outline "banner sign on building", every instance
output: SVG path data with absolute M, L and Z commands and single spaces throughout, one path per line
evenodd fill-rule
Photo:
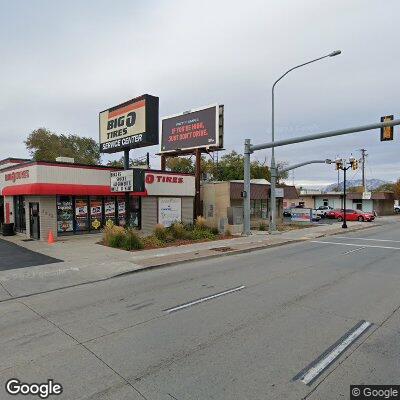
M 296 222 L 311 222 L 312 218 L 312 210 L 309 208 L 293 208 L 291 211 L 291 221 Z
M 370 200 L 372 196 L 372 193 L 367 191 L 365 192 L 363 192 L 362 195 L 362 199 L 365 200 Z
M 110 188 L 112 193 L 121 192 L 142 192 L 144 189 L 144 169 L 130 169 L 128 170 L 114 171 L 110 172 Z
M 170 173 L 158 171 L 146 171 L 144 182 L 147 195 L 152 196 L 195 196 L 195 177 L 192 175 L 187 175 Z
M 173 152 L 198 148 L 218 149 L 223 147 L 223 105 L 212 105 L 209 106 L 162 118 L 161 141 L 161 152 Z
M 160 197 L 158 200 L 158 223 L 163 225 L 167 227 L 171 226 L 174 222 L 180 222 L 182 217 L 181 216 L 181 198 Z
M 159 98 L 146 94 L 99 113 L 99 135 L 100 151 L 103 153 L 111 153 L 129 149 L 154 145 L 158 145 Z

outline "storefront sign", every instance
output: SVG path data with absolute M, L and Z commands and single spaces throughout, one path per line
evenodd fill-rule
M 111 192 L 144 192 L 144 170 L 139 168 L 133 168 L 135 169 L 116 171 L 110 172 L 110 186 Z
M 296 222 L 311 222 L 312 214 L 312 210 L 308 208 L 293 208 L 291 211 L 291 221 Z
M 134 181 L 134 175 L 133 170 L 125 170 L 123 171 L 119 171 L 111 172 L 110 175 L 110 182 L 111 192 L 128 192 L 133 191 Z
M 159 115 L 158 113 L 159 101 L 158 97 L 151 96 L 146 94 L 99 113 L 99 133 L 100 151 L 104 153 L 111 153 L 127 149 L 149 146 L 158 144 L 158 127 Z
M 20 171 L 14 171 L 10 173 L 6 173 L 5 176 L 5 181 L 11 181 L 14 183 L 16 182 L 14 181 L 21 179 L 25 179 L 29 178 L 29 170 L 24 170 Z
M 181 198 L 166 198 L 160 197 L 158 200 L 158 222 L 166 227 L 170 226 L 175 222 L 181 222 Z
M 186 175 L 174 174 L 162 172 L 145 172 L 145 189 L 148 195 L 161 196 L 169 195 L 178 196 L 195 196 L 195 180 L 194 176 L 190 175 Z
M 218 148 L 222 147 L 223 129 L 223 106 L 214 105 L 163 118 L 162 121 L 161 144 L 161 152 L 167 152 L 185 150 L 197 148 Z
M 276 188 L 275 190 L 275 194 L 276 198 L 283 198 L 284 196 L 284 188 Z
M 362 199 L 365 200 L 369 200 L 371 199 L 372 193 L 370 192 L 363 192 L 362 195 Z

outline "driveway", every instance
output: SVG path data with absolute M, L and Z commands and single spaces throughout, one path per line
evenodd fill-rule
M 54 263 L 62 261 L 56 258 L 50 257 L 27 249 L 19 246 L 13 243 L 0 239 L 0 270 L 6 270 L 40 265 Z

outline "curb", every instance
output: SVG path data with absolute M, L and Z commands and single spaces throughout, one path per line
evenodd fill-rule
M 107 277 L 79 283 L 33 293 L 25 294 L 0 300 L 0 304 L 6 302 L 28 297 L 47 293 L 70 288 L 101 282 L 116 278 L 122 277 L 128 275 L 165 267 L 194 262 L 234 255 L 249 253 L 254 251 L 263 250 L 270 248 L 280 247 L 286 245 L 294 244 L 318 238 L 341 234 L 343 232 L 339 231 L 328 234 L 322 234 L 313 238 L 307 238 L 295 239 L 278 243 L 263 245 L 246 249 L 236 250 L 224 253 L 220 253 L 209 255 L 203 257 L 193 258 L 186 260 L 173 261 L 165 263 L 156 264 L 138 269 L 124 272 L 119 274 L 113 275 Z M 374 225 L 370 226 L 360 227 L 359 229 L 349 230 L 346 232 L 354 232 L 369 229 L 383 225 Z
M 236 250 L 228 251 L 224 253 L 218 253 L 205 256 L 201 257 L 192 258 L 185 260 L 170 261 L 165 263 L 161 263 L 147 266 L 135 270 L 123 272 L 119 274 L 114 275 L 109 278 L 115 278 L 150 270 L 155 269 L 187 263 L 189 263 L 228 256 L 249 253 L 255 251 L 278 247 L 303 242 L 310 240 L 330 236 L 342 234 L 342 230 L 337 232 L 321 234 L 313 238 L 306 238 L 296 239 L 285 241 L 278 243 L 262 245 L 245 249 Z M 354 232 L 374 228 L 382 225 L 375 225 L 369 226 L 361 227 L 357 229 L 350 229 L 345 232 Z
M 128 271 L 115 275 L 109 278 L 114 278 L 123 276 L 148 270 L 177 265 L 187 263 L 191 263 L 204 260 L 223 257 L 228 256 L 241 254 L 248 253 L 255 251 L 262 250 L 269 248 L 279 247 L 285 245 L 297 243 L 302 242 L 309 239 L 293 239 L 295 240 L 286 241 L 278 243 L 263 245 L 255 247 L 244 249 L 228 251 L 223 253 L 218 253 L 185 260 L 180 260 L 157 264 L 143 267 L 135 270 Z

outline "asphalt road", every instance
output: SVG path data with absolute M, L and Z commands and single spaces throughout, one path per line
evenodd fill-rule
M 45 381 L 51 377 L 63 385 L 64 393 L 55 399 L 241 399 L 348 399 L 350 384 L 394 384 L 399 382 L 400 329 L 400 223 L 393 223 L 356 233 L 331 237 L 245 254 L 192 263 L 134 274 L 98 283 L 70 288 L 0 303 L 0 399 L 17 398 L 4 394 L 4 382 L 13 376 L 28 382 Z
M 35 252 L 4 240 L 0 239 L 0 270 L 5 270 L 18 268 L 22 268 L 39 265 L 54 263 L 62 261 L 58 259 L 41 254 L 42 253 Z

